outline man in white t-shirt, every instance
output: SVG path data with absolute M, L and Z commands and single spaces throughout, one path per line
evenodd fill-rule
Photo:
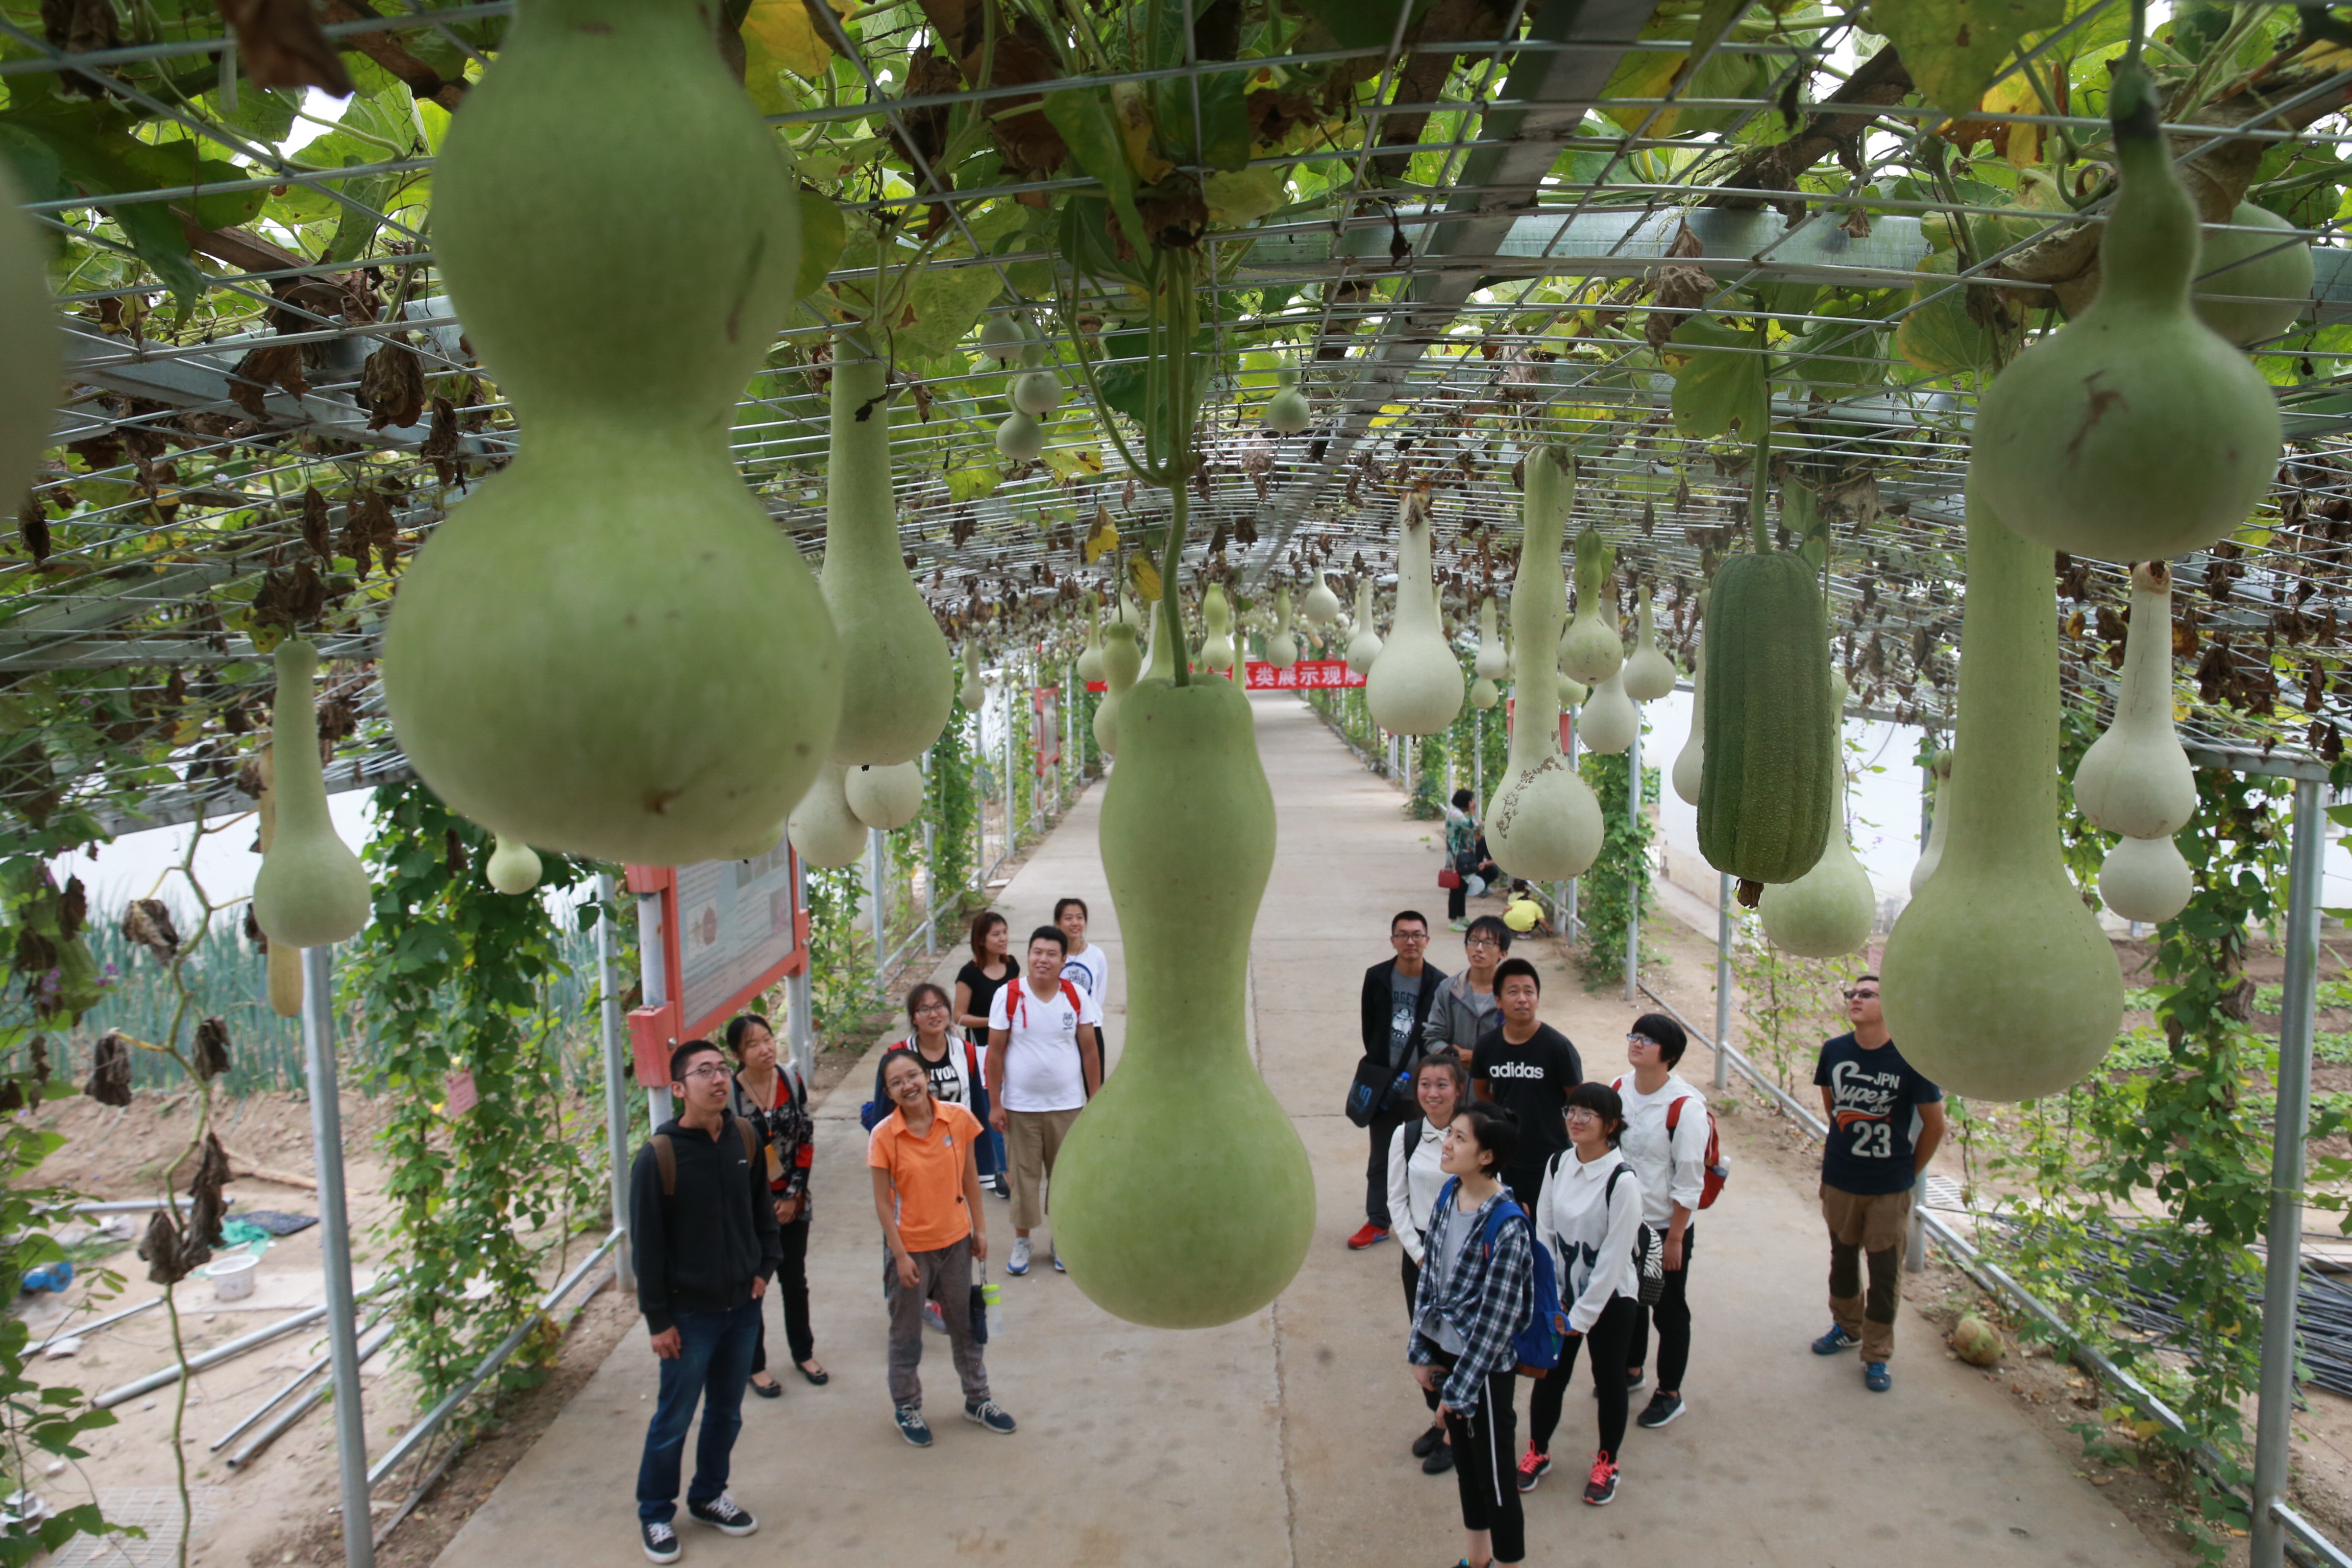
M 1045 1216 L 1044 1191 L 1069 1129 L 1101 1082 L 1098 1002 L 1063 975 L 1068 940 L 1058 927 L 1036 927 L 1028 942 L 1024 976 L 999 989 L 991 1004 L 987 1074 L 992 1125 L 1006 1136 L 1011 1170 L 1015 1240 L 1005 1268 L 1013 1276 L 1027 1273 L 1031 1256 L 1030 1232 Z M 1057 1253 L 1052 1258 L 1056 1271 L 1064 1270 Z

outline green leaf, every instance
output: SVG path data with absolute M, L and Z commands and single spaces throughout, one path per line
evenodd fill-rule
M 200 157 L 196 142 L 185 140 L 160 144 L 131 142 L 124 151 L 124 163 L 149 177 L 153 189 L 186 188 L 198 193 L 184 203 L 201 227 L 218 229 L 238 226 L 258 216 L 268 195 L 266 188 L 204 195 L 203 186 L 251 179 L 253 171 L 222 161 Z
M 947 267 L 936 261 L 915 269 L 906 284 L 905 309 L 913 320 L 894 322 L 891 332 L 898 353 L 928 358 L 947 354 L 955 349 L 1001 289 L 995 268 L 983 265 Z
M 1930 104 L 1957 117 L 1975 110 L 1990 84 L 2027 35 L 2054 28 L 2065 19 L 2066 0 L 1881 0 L 1873 9 L 1874 25 L 1893 41 L 1921 93 Z
M 1412 14 L 1406 29 L 1426 11 L 1430 0 L 1300 0 L 1300 8 L 1328 30 L 1337 43 L 1347 50 L 1385 47 L 1395 38 L 1400 5 L 1409 6 Z
M 1169 78 L 1152 84 L 1153 115 L 1162 149 L 1179 163 L 1197 163 L 1229 173 L 1244 170 L 1251 157 L 1251 135 L 1245 102 L 1249 73 L 1222 72 L 1196 78 Z M 1197 124 L 1193 114 L 1196 99 L 1199 110 Z
M 1760 332 L 1734 331 L 1695 316 L 1677 328 L 1671 338 L 1669 353 L 1686 356 L 1675 377 L 1670 403 L 1676 432 L 1693 438 L 1717 438 L 1738 426 L 1745 437 L 1754 437 L 1768 414 L 1767 362 Z
M 799 193 L 801 215 L 801 256 L 795 281 L 795 299 L 806 299 L 823 286 L 827 276 L 841 260 L 846 240 L 846 226 L 837 205 L 817 192 L 803 189 Z
M 1043 112 L 1062 138 L 1080 170 L 1101 184 L 1125 236 L 1139 251 L 1148 241 L 1135 197 L 1135 184 L 1105 90 L 1065 88 L 1044 95 Z
M 39 142 L 54 161 L 65 183 L 95 199 L 115 193 L 152 188 L 152 181 L 130 162 L 130 156 L 152 151 L 97 113 L 46 108 L 38 114 L 12 110 L 0 118 L 0 123 L 12 127 L 12 137 L 27 137 Z M 117 221 L 135 254 L 171 292 L 184 312 L 194 310 L 206 289 L 206 279 L 190 259 L 190 247 L 180 223 L 164 203 L 155 201 L 119 204 L 93 201 Z

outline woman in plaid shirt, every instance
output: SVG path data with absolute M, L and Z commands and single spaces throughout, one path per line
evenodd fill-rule
M 1516 1122 L 1503 1108 L 1478 1103 L 1455 1117 L 1444 1137 L 1440 1166 L 1453 1179 L 1432 1211 L 1407 1356 L 1421 1387 L 1440 1394 L 1439 1412 L 1447 1424 L 1467 1537 L 1466 1568 L 1521 1562 L 1525 1555 L 1522 1511 L 1511 1459 L 1516 1437 L 1514 1339 L 1533 1309 L 1532 1226 L 1502 1188 L 1496 1173 L 1513 1158 L 1518 1140 Z M 1497 1204 L 1508 1207 L 1490 1248 L 1486 1241 L 1487 1221 Z

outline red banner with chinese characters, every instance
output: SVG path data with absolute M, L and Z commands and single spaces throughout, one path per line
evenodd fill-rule
M 1252 660 L 1246 663 L 1245 689 L 1251 690 L 1276 690 L 1360 688 L 1366 684 L 1366 678 L 1350 670 L 1344 660 L 1300 660 L 1285 668 L 1263 661 Z

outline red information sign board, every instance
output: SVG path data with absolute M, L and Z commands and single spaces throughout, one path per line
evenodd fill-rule
M 1252 690 L 1276 690 L 1360 688 L 1366 684 L 1366 678 L 1349 669 L 1344 660 L 1300 660 L 1286 668 L 1278 668 L 1265 661 L 1251 660 L 1246 663 L 1245 689 Z
M 668 1002 L 658 1007 L 640 1006 L 628 1015 L 638 1081 L 650 1089 L 668 1086 L 668 1053 L 677 1041 L 706 1037 L 780 980 L 806 967 L 809 921 L 797 899 L 798 875 L 788 846 L 782 844 L 756 860 L 709 862 L 677 868 L 626 867 L 626 886 L 633 894 L 659 896 L 662 955 Z

